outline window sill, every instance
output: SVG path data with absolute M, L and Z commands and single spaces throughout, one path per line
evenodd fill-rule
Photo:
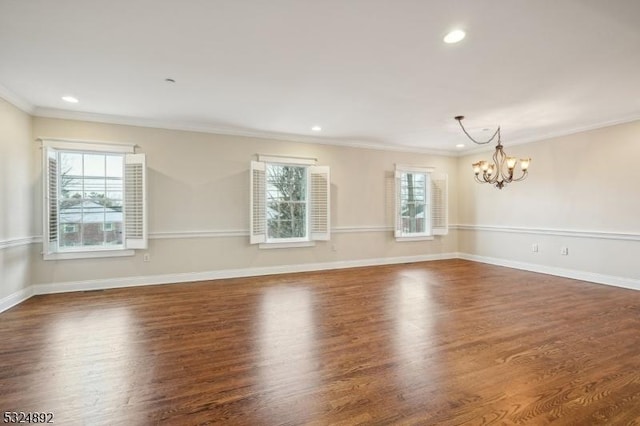
M 395 237 L 396 241 L 400 242 L 411 241 L 427 241 L 434 240 L 434 236 L 432 235 L 426 235 L 422 236 L 407 236 Z
M 106 249 L 104 250 L 83 251 L 71 252 L 62 252 L 46 254 L 43 254 L 43 260 L 63 260 L 80 259 L 97 258 L 118 257 L 131 256 L 135 255 L 135 250 L 119 249 Z
M 267 243 L 263 243 L 259 244 L 259 249 L 272 249 L 291 248 L 308 247 L 312 247 L 316 245 L 314 241 L 305 241 L 301 242 L 283 242 L 279 243 L 277 242 Z

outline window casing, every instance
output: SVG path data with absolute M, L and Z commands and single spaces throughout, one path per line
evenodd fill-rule
M 328 166 L 315 166 L 315 160 L 280 157 L 260 156 L 258 161 L 251 162 L 250 183 L 251 196 L 250 217 L 250 243 L 261 244 L 262 248 L 305 246 L 312 245 L 315 240 L 326 240 L 330 239 L 329 204 L 330 175 Z
M 133 255 L 132 249 L 147 247 L 145 177 L 145 154 L 133 154 L 133 146 L 118 145 L 52 140 L 43 140 L 44 215 L 43 220 L 43 252 L 45 260 L 74 258 Z
M 395 188 L 396 197 L 395 210 L 395 236 L 397 241 L 426 240 L 433 239 L 434 235 L 444 235 L 448 233 L 447 214 L 447 183 L 446 175 L 441 173 L 435 173 L 433 168 L 396 165 L 395 179 L 396 183 Z

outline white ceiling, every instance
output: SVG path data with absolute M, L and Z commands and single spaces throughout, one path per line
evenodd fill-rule
M 466 125 L 482 138 L 482 129 L 501 125 L 504 144 L 519 143 L 640 118 L 640 1 L 636 0 L 250 0 L 0 0 L 0 94 L 38 115 L 84 118 L 237 134 L 248 134 L 361 145 L 383 145 L 400 148 L 455 151 L 458 142 L 473 150 L 452 117 L 463 113 Z M 457 45 L 445 45 L 441 38 L 455 26 L 466 30 L 467 38 Z M 60 97 L 69 94 L 81 99 L 77 105 L 65 103 Z M 314 124 L 324 128 L 319 134 L 310 130 Z M 165 77 L 176 79 L 176 84 L 165 83 Z

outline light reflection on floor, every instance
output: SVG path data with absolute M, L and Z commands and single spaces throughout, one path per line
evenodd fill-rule
M 393 303 L 389 307 L 389 312 L 395 320 L 395 332 L 392 337 L 394 350 L 401 363 L 398 368 L 399 385 L 410 389 L 418 382 L 428 381 L 434 372 L 430 367 L 433 363 L 434 352 L 430 350 L 434 333 L 435 322 L 436 302 L 433 300 L 427 274 L 423 271 L 403 271 L 399 276 L 396 283 L 391 289 L 393 293 Z
M 320 384 L 317 369 L 317 345 L 315 337 L 315 329 L 313 303 L 313 293 L 306 287 L 280 286 L 265 289 L 261 301 L 257 327 L 259 336 L 260 368 L 260 388 L 273 397 L 274 404 L 273 408 L 274 416 L 283 421 L 290 412 L 301 412 L 312 413 L 316 411 L 318 400 L 308 396 Z M 292 410 L 286 406 L 278 406 L 278 401 L 287 401 L 288 404 L 295 403 L 296 409 Z
M 140 384 L 132 382 L 131 377 L 140 377 L 140 373 L 133 374 L 137 367 L 130 360 L 138 358 L 136 345 L 132 338 L 131 316 L 128 308 L 95 309 L 77 312 L 60 318 L 50 324 L 48 351 L 44 351 L 42 356 L 57 360 L 58 364 L 50 380 L 42 384 L 44 392 L 51 400 L 64 401 L 65 411 L 74 412 L 79 419 L 91 412 L 91 417 L 84 418 L 88 425 L 102 415 L 109 419 L 111 409 L 127 405 L 129 399 Z

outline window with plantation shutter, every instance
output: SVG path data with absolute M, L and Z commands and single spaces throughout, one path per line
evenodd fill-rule
M 310 166 L 309 171 L 310 179 L 311 183 L 310 188 L 310 202 L 311 204 L 310 215 L 311 239 L 318 240 L 330 240 L 330 169 L 326 166 Z
M 251 244 L 262 243 L 266 242 L 265 219 L 266 212 L 265 209 L 265 163 L 262 162 L 252 161 L 250 175 L 251 196 L 250 215 L 250 240 Z
M 146 197 L 145 193 L 146 182 L 146 160 L 144 154 L 125 154 L 124 197 L 124 217 L 126 241 L 126 247 L 132 249 L 147 249 Z
M 315 160 L 283 157 L 259 156 L 259 161 L 252 161 L 250 171 L 250 244 L 261 244 L 262 248 L 309 246 L 315 240 L 330 240 L 329 196 L 330 186 L 330 175 L 329 166 L 315 166 Z
M 45 148 L 44 153 L 45 161 L 43 167 L 46 167 L 46 178 L 44 181 L 44 191 L 46 199 L 44 204 L 45 208 L 44 221 L 44 225 L 43 229 L 47 230 L 43 239 L 45 247 L 44 253 L 50 253 L 52 247 L 57 247 L 58 233 L 58 164 L 56 152 L 50 149 Z
M 45 260 L 57 260 L 78 258 L 133 255 L 133 249 L 145 249 L 147 245 L 146 198 L 146 171 L 144 154 L 133 154 L 134 146 L 57 140 L 42 140 L 43 148 L 43 253 Z
M 395 236 L 398 241 L 424 240 L 433 239 L 433 235 L 443 235 L 447 233 L 447 222 L 446 175 L 434 172 L 433 168 L 400 165 L 396 165 L 395 178 Z
M 432 227 L 434 235 L 444 235 L 448 234 L 448 198 L 447 175 L 442 173 L 433 173 L 431 177 L 431 205 Z

